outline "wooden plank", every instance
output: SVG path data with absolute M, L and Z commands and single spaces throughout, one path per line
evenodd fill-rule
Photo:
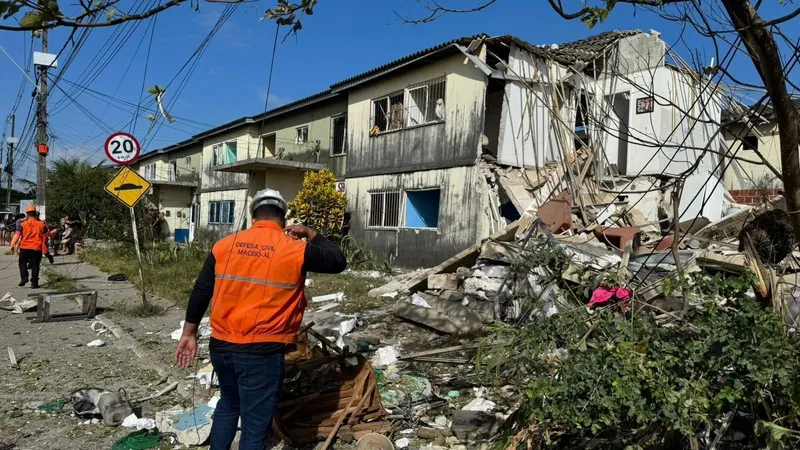
M 438 265 L 423 272 L 407 281 L 400 290 L 407 290 L 411 292 L 427 289 L 427 280 L 430 275 L 448 272 L 453 272 L 459 267 L 463 266 L 468 267 L 473 265 L 477 259 L 481 246 L 486 239 L 484 239 L 462 251 Z M 519 220 L 508 225 L 505 230 L 502 230 L 486 238 L 501 241 L 512 241 L 519 226 Z M 370 297 L 376 298 L 386 292 L 381 286 L 368 292 Z
M 363 395 L 358 404 L 356 408 L 351 415 L 351 417 L 348 423 L 353 426 L 358 420 L 358 417 L 363 410 L 367 402 L 367 400 L 371 400 L 372 393 L 376 388 L 376 384 L 372 377 L 368 377 L 369 386 L 367 392 Z
M 481 344 L 464 344 L 466 345 L 461 345 L 432 350 L 424 351 L 402 356 L 397 359 L 401 360 L 412 359 L 420 357 L 431 356 L 461 350 L 473 349 L 478 348 Z
M 345 413 L 341 415 L 336 423 L 331 430 L 326 440 L 320 449 L 321 450 L 327 450 L 337 433 L 339 428 L 347 415 L 347 410 L 349 410 L 356 398 L 356 395 L 353 395 L 349 403 L 345 409 Z M 367 381 L 367 377 L 365 375 L 357 384 L 356 393 L 363 390 L 364 386 Z

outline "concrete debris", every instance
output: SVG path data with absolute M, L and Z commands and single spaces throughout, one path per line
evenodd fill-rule
M 209 439 L 214 408 L 212 408 L 206 404 L 201 404 L 187 410 L 179 407 L 174 407 L 168 410 L 156 412 L 155 421 L 156 426 L 161 433 L 175 433 L 177 442 L 185 446 L 198 446 L 203 444 Z
M 385 368 L 397 362 L 398 360 L 398 355 L 396 349 L 393 347 L 390 346 L 386 347 L 379 348 L 373 357 L 370 362 L 374 367 L 379 368 Z
M 312 302 L 314 303 L 332 301 L 341 302 L 344 298 L 344 292 L 338 292 L 336 293 L 319 296 L 312 297 Z
M 458 289 L 459 285 L 459 277 L 455 274 L 447 273 L 449 274 L 433 274 L 429 275 L 428 280 L 428 289 L 437 290 L 454 290 Z
M 85 345 L 88 347 L 96 348 L 98 347 L 102 347 L 106 345 L 106 344 L 103 340 L 99 339 L 96 339 Z

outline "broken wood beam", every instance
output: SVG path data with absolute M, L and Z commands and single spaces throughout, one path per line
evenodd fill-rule
M 446 353 L 462 350 L 473 349 L 478 348 L 481 344 L 465 344 L 463 345 L 453 346 L 439 349 L 424 351 L 402 356 L 398 358 L 400 360 L 413 359 L 421 357 L 431 356 Z

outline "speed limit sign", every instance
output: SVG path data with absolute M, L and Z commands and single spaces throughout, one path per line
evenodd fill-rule
M 141 148 L 137 139 L 130 134 L 123 132 L 117 132 L 108 137 L 104 147 L 107 157 L 113 162 L 120 165 L 128 165 L 134 163 L 138 158 L 140 154 Z

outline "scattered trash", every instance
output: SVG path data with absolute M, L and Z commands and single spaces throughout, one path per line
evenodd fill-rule
M 404 437 L 404 438 L 397 439 L 395 442 L 395 446 L 398 448 L 406 448 L 410 445 L 410 441 L 409 439 Z
M 369 433 L 362 437 L 356 444 L 356 450 L 393 450 L 394 447 L 391 441 L 386 436 L 375 433 Z
M 459 392 L 455 390 L 452 390 L 448 392 L 448 397 L 452 399 L 453 398 L 457 398 L 461 395 L 460 394 Z
M 207 404 L 210 408 L 216 409 L 218 403 L 220 399 L 220 395 L 221 394 L 217 393 L 210 399 L 209 400 Z
M 154 419 L 146 418 L 138 418 L 135 414 L 131 414 L 125 418 L 121 424 L 122 427 L 129 428 L 135 428 L 138 430 L 146 429 L 147 430 L 153 429 L 156 427 Z
M 105 392 L 100 395 L 96 405 L 99 410 L 105 424 L 109 426 L 117 426 L 121 425 L 125 418 L 133 413 L 131 406 L 127 400 L 125 392 L 121 390 L 115 393 L 111 392 Z
M 305 279 L 304 285 L 306 288 L 313 287 L 314 283 L 314 282 L 312 279 L 308 278 Z
M 478 411 L 482 412 L 487 413 L 491 412 L 495 407 L 495 403 L 489 400 L 482 398 L 475 398 L 462 408 L 463 411 Z
M 10 346 L 8 347 L 7 347 L 10 364 L 11 364 L 12 368 L 18 369 L 20 368 L 15 354 L 12 348 Z
M 333 303 L 328 303 L 324 305 L 323 305 L 316 310 L 320 311 L 327 311 L 335 308 L 339 306 L 340 306 L 340 304 L 335 302 Z
M 14 298 L 10 292 L 7 292 L 0 300 L 0 309 L 8 311 L 14 314 L 21 314 L 36 309 L 38 305 L 38 301 L 29 299 L 20 301 Z
M 199 383 L 203 386 L 207 388 L 214 386 L 218 386 L 218 379 L 214 371 L 212 363 L 205 366 L 197 370 L 196 377 Z
M 210 318 L 205 316 L 201 321 L 198 328 L 198 341 L 206 341 L 210 339 L 211 335 Z M 177 330 L 173 331 L 170 335 L 171 339 L 175 340 L 179 340 L 183 332 L 185 321 L 181 321 L 180 326 Z
M 111 450 L 144 450 L 156 448 L 159 444 L 160 440 L 160 436 L 157 430 L 142 429 L 142 430 L 132 432 L 123 437 L 112 445 Z
M 88 347 L 93 347 L 93 348 L 105 346 L 106 344 L 103 340 L 99 339 L 96 339 L 85 345 Z
M 389 346 L 387 347 L 383 347 L 378 349 L 376 353 L 371 360 L 372 365 L 377 368 L 385 368 L 395 363 L 398 359 L 398 355 L 394 347 Z
M 58 399 L 49 402 L 40 404 L 36 408 L 39 412 L 52 413 L 58 412 L 63 410 L 65 405 L 69 402 L 65 399 Z
M 592 293 L 588 306 L 590 308 L 607 303 L 610 299 L 615 298 L 624 301 L 630 298 L 631 293 L 629 289 L 621 287 L 608 286 L 600 285 Z
M 127 277 L 125 274 L 119 273 L 120 274 L 116 274 L 110 275 L 107 279 L 108 281 L 115 282 L 122 282 L 127 281 Z
M 332 301 L 341 302 L 344 298 L 344 292 L 338 292 L 336 293 L 319 296 L 312 297 L 312 302 L 314 303 Z
M 91 330 L 99 335 L 104 333 L 108 331 L 108 328 L 101 321 L 97 320 L 91 323 L 90 328 Z
M 155 420 L 156 425 L 159 431 L 163 433 L 175 433 L 179 443 L 185 446 L 199 446 L 206 442 L 209 436 L 212 422 L 211 416 L 215 410 L 206 404 L 200 404 L 188 410 L 179 407 L 175 407 L 169 410 L 157 412 Z

